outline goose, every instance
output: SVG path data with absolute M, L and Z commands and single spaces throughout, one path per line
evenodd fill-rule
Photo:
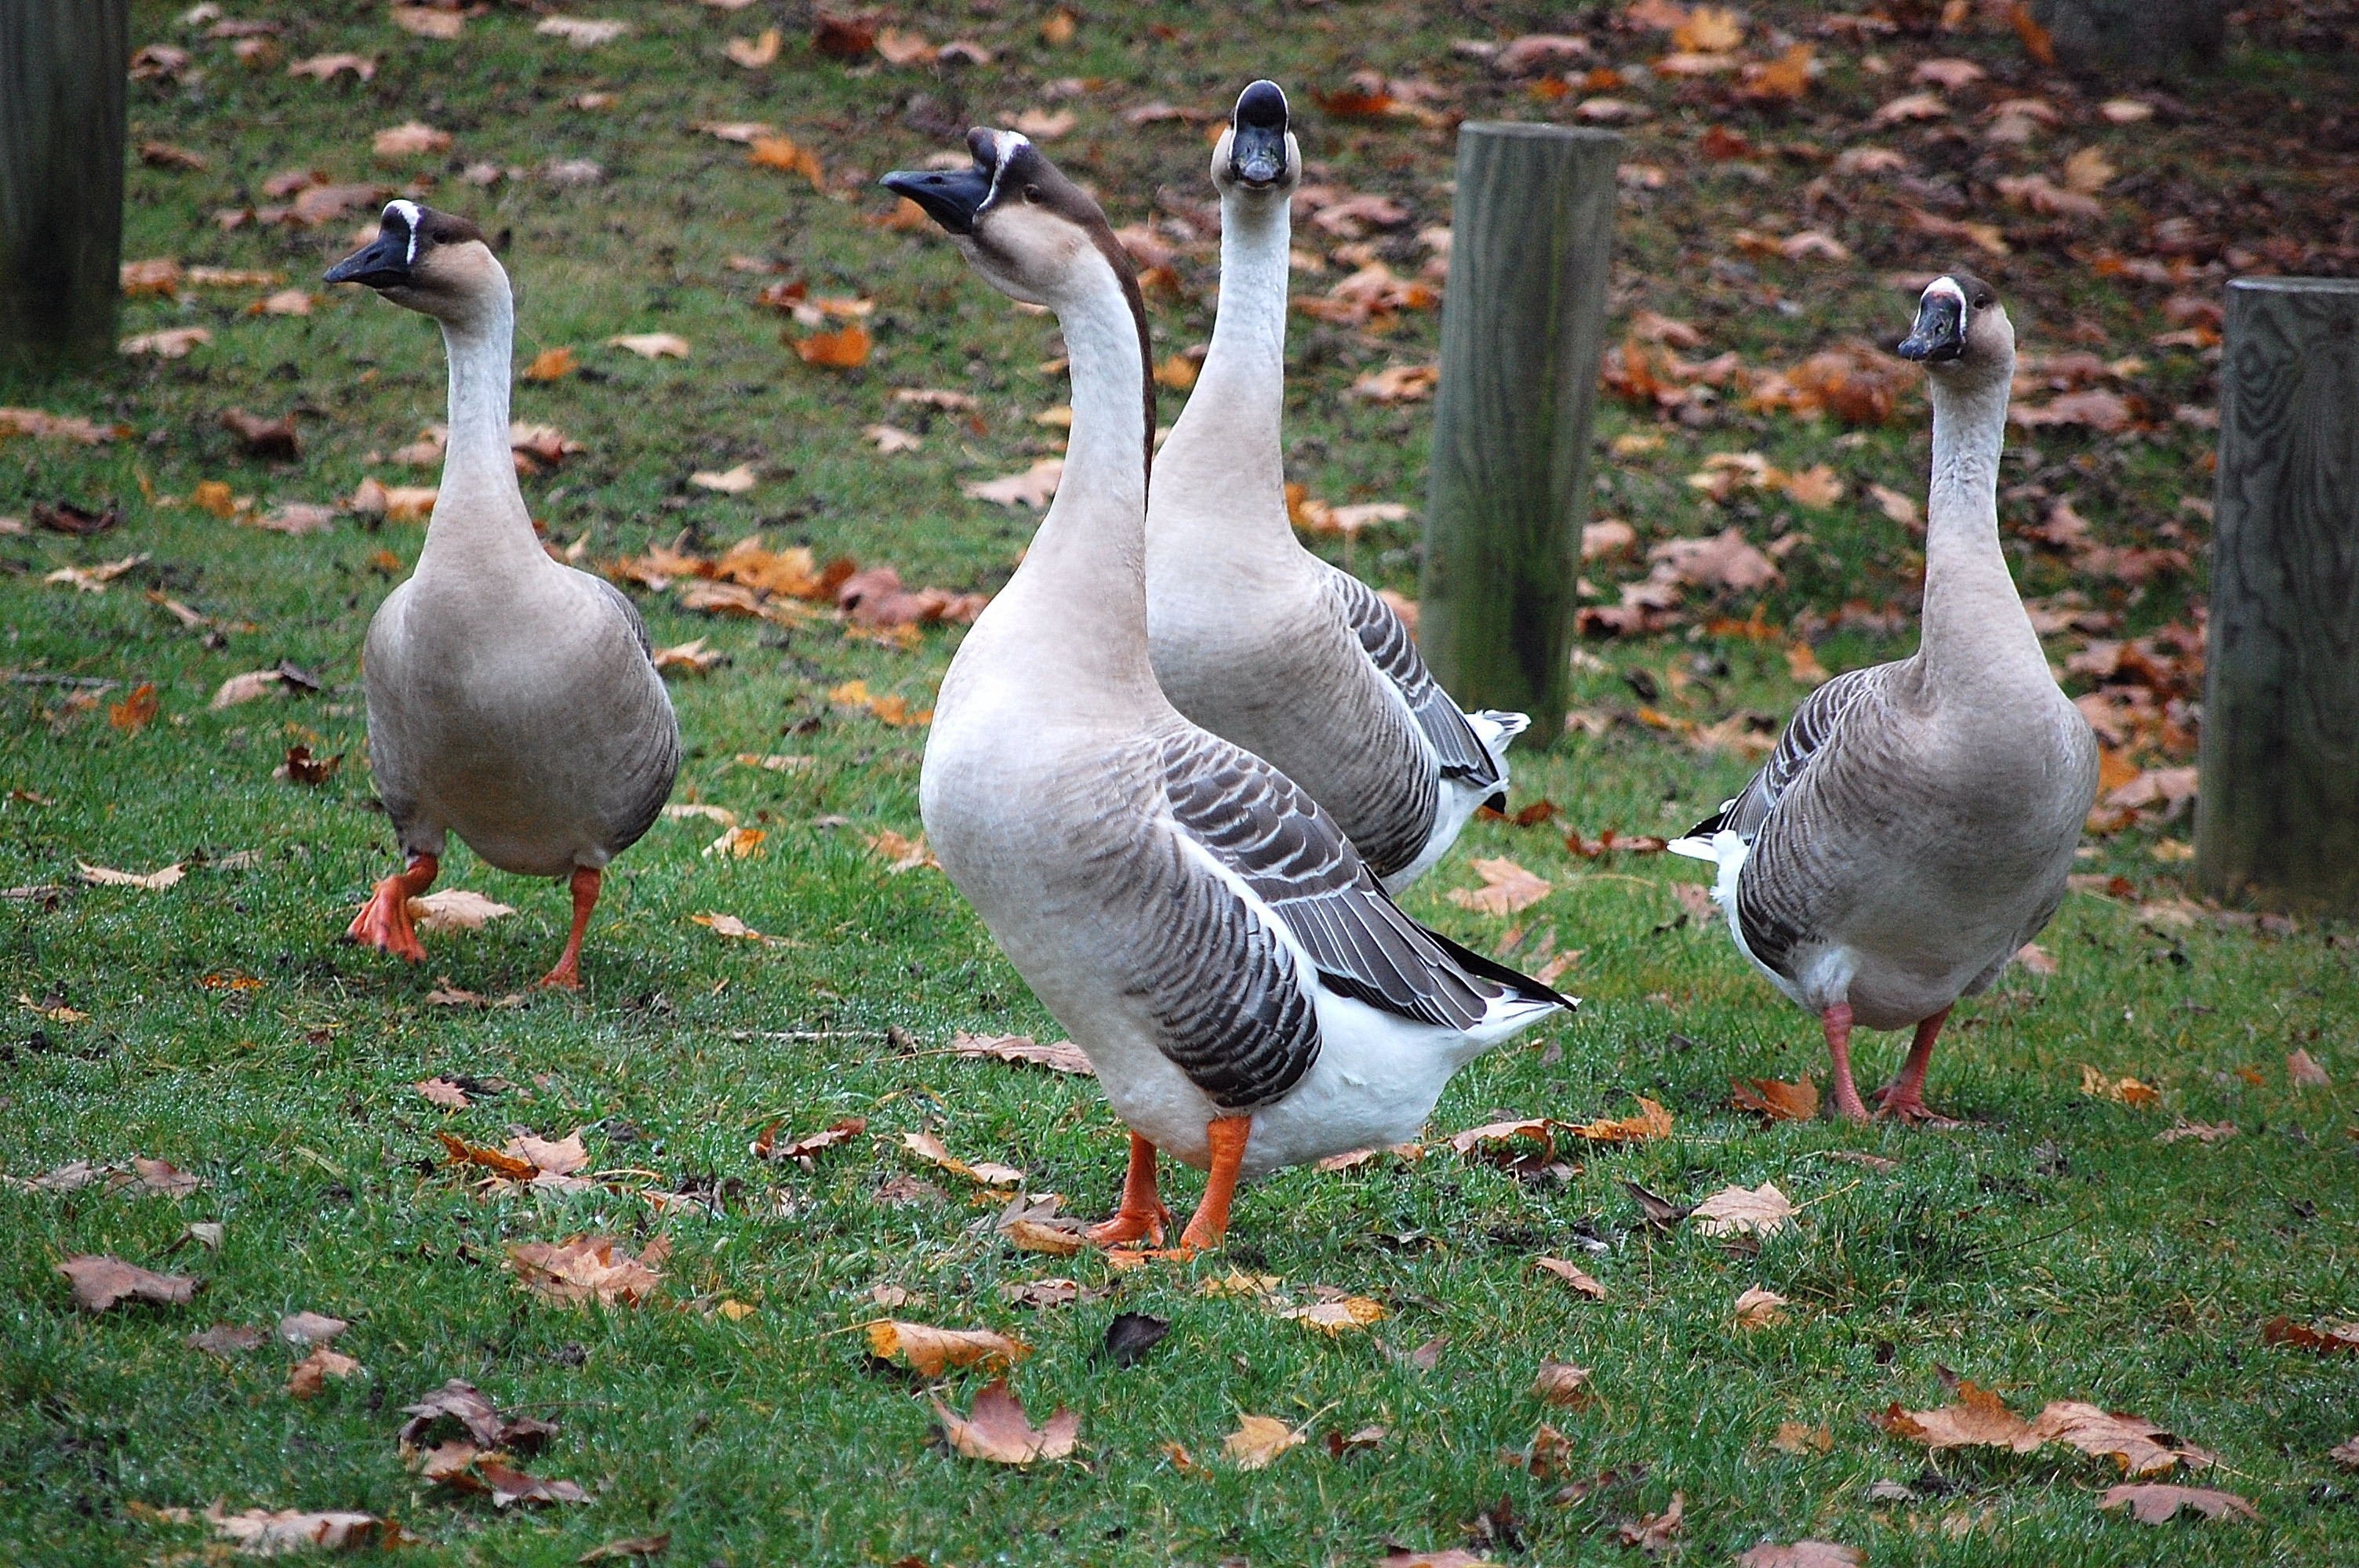
M 1201 1201 L 1180 1238 L 1189 1252 L 1220 1242 L 1240 1178 L 1414 1136 L 1458 1066 L 1573 1002 L 1415 924 L 1398 912 L 1329 814 L 1267 762 L 1187 721 L 1162 695 L 1148 658 L 1144 531 L 1155 401 L 1143 305 L 1132 266 L 1096 203 L 1019 134 L 980 127 L 969 132 L 970 168 L 886 175 L 886 187 L 917 202 L 1002 293 L 1056 312 L 1070 357 L 1073 418 L 1061 482 L 1019 568 L 967 633 L 942 682 L 920 773 L 920 813 L 940 863 L 1035 992 L 1091 1059 L 1110 1104 L 1132 1131 L 1120 1211 L 1090 1233 L 1102 1245 L 1160 1241 L 1168 1215 L 1157 1195 L 1158 1152 L 1210 1173 Z
M 562 955 L 541 985 L 578 989 L 580 950 L 609 859 L 641 838 L 661 811 L 681 761 L 680 732 L 638 611 L 611 583 L 557 562 L 541 546 L 523 502 L 508 447 L 513 312 L 510 282 L 473 222 L 397 199 L 384 207 L 377 238 L 326 272 L 329 283 L 355 283 L 440 322 L 449 361 L 448 445 L 439 494 L 414 575 L 388 595 L 371 620 L 363 656 L 373 777 L 408 864 L 378 882 L 346 937 L 417 962 L 424 957 L 408 907 L 435 880 L 448 833 L 454 832 L 489 864 L 515 873 L 571 880 L 573 921 Z
M 1996 481 L 2015 355 L 2014 328 L 1991 286 L 1965 273 L 1949 273 L 1924 287 L 1913 329 L 1897 351 L 1925 365 L 1934 417 L 1920 648 L 1907 659 L 1841 674 L 1810 695 L 1748 787 L 1669 848 L 1717 864 L 1716 895 L 1739 950 L 1790 999 L 1819 1015 L 1832 1062 L 1836 1112 L 1861 1120 L 1869 1115 L 1852 1076 L 1848 1040 L 1854 1028 L 1915 1031 L 1901 1071 L 1879 1095 L 1882 1114 L 1912 1121 L 1940 1122 L 1922 1097 L 1930 1054 L 1953 1004 L 1985 989 L 2056 913 L 2098 780 L 2098 747 L 2087 721 L 2058 687 L 2010 574 L 1997 531 Z
M 1505 803 L 1506 746 L 1529 722 L 1522 713 L 1462 712 L 1430 674 L 1400 617 L 1370 588 L 1302 546 L 1290 523 L 1284 492 L 1281 428 L 1292 197 L 1303 167 L 1282 90 L 1259 80 L 1245 87 L 1212 156 L 1212 178 L 1222 202 L 1222 269 L 1214 331 L 1191 396 L 1156 460 L 1147 511 L 1148 627 L 1154 672 L 1174 706 L 1193 721 L 1272 762 L 1330 812 L 1389 892 L 1398 892 L 1440 860 L 1480 805 Z

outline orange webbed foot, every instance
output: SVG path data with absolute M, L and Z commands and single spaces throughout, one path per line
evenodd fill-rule
M 1083 1235 L 1092 1243 L 1102 1248 L 1125 1248 L 1143 1243 L 1153 1249 L 1161 1249 L 1171 1217 L 1169 1210 L 1158 1203 L 1150 1210 L 1135 1210 L 1126 1206 L 1107 1220 L 1087 1227 Z
M 376 884 L 371 896 L 348 926 L 345 940 L 378 949 L 412 962 L 423 962 L 427 954 L 418 937 L 408 908 L 409 900 L 419 895 L 432 882 L 438 868 L 434 856 L 419 856 L 402 872 L 387 876 Z

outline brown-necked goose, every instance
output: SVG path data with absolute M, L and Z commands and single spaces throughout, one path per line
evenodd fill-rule
M 328 282 L 355 282 L 441 323 L 449 362 L 448 446 L 439 495 L 414 576 L 391 592 L 372 619 L 364 654 L 372 772 L 408 866 L 380 881 L 346 935 L 414 961 L 424 957 L 407 904 L 434 881 L 448 832 L 454 832 L 492 866 L 521 874 L 571 880 L 572 925 L 562 956 L 542 984 L 578 987 L 579 951 L 608 860 L 640 838 L 659 814 L 681 760 L 679 730 L 637 611 L 612 584 L 554 561 L 542 548 L 522 500 L 508 444 L 513 304 L 508 278 L 473 222 L 399 199 L 386 206 L 376 240 L 327 272 Z
M 1162 696 L 1147 657 L 1144 525 L 1154 401 L 1144 311 L 1131 265 L 1096 204 L 1018 134 L 970 131 L 971 168 L 887 175 L 886 186 L 919 203 L 1001 292 L 1057 312 L 1070 355 L 1073 420 L 1061 484 L 1020 567 L 968 633 L 941 686 L 920 778 L 922 816 L 941 864 L 1038 996 L 1091 1058 L 1111 1104 L 1133 1131 L 1121 1212 L 1093 1233 L 1103 1243 L 1158 1239 L 1167 1217 L 1155 1190 L 1157 1150 L 1211 1172 L 1206 1192 L 1182 1238 L 1192 1249 L 1220 1240 L 1238 1177 L 1413 1137 L 1458 1066 L 1569 1003 L 1549 989 L 1420 928 L 1395 907 L 1332 820 L 1273 766 L 1184 719 Z
M 1442 857 L 1479 806 L 1505 799 L 1505 750 L 1528 721 L 1521 713 L 1462 712 L 1430 674 L 1403 622 L 1373 589 L 1302 546 L 1288 520 L 1281 445 L 1292 196 L 1302 170 L 1283 92 L 1264 80 L 1246 87 L 1212 153 L 1212 178 L 1222 200 L 1222 272 L 1214 333 L 1190 400 L 1155 462 L 1147 520 L 1148 629 L 1154 670 L 1170 701 L 1192 720 L 1274 763 L 1334 816 L 1390 892 L 1399 892 Z
M 1987 987 L 2055 914 L 2098 780 L 2098 749 L 2087 721 L 2057 686 L 2009 572 L 1997 531 L 1996 481 L 2014 362 L 2014 330 L 1990 286 L 1965 274 L 1950 274 L 1924 289 L 1913 331 L 1897 351 L 1926 366 L 1934 413 L 1920 650 L 1908 659 L 1838 675 L 1804 701 L 1767 762 L 1742 794 L 1670 848 L 1718 864 L 1717 894 L 1739 948 L 1794 1001 L 1820 1015 L 1832 1062 L 1835 1109 L 1853 1119 L 1868 1115 L 1852 1076 L 1848 1047 L 1852 1028 L 1916 1030 L 1902 1070 L 1879 1096 L 1884 1115 L 1932 1121 L 1921 1091 L 1934 1042 L 1953 1003 Z

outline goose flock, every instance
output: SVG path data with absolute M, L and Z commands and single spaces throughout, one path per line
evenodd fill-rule
M 1281 439 L 1291 196 L 1303 167 L 1281 89 L 1257 81 L 1242 93 L 1211 159 L 1223 222 L 1217 325 L 1190 402 L 1158 455 L 1148 327 L 1133 266 L 1096 201 L 1015 131 L 971 130 L 967 167 L 887 174 L 1000 293 L 1056 313 L 1070 359 L 1072 423 L 1061 482 L 1018 568 L 966 634 L 940 687 L 921 773 L 921 814 L 936 856 L 1027 982 L 1085 1054 L 1132 1141 L 1119 1211 L 1089 1233 L 1101 1245 L 1164 1245 L 1160 1155 L 1209 1172 L 1180 1249 L 1217 1246 L 1241 1178 L 1415 1138 L 1457 1069 L 1576 1001 L 1419 925 L 1391 897 L 1442 859 L 1478 806 L 1502 802 L 1521 714 L 1462 711 L 1427 669 L 1405 625 L 1370 589 L 1302 548 L 1287 520 Z M 1739 950 L 1824 1027 L 1840 1115 L 1867 1118 L 1848 1059 L 1854 1027 L 1917 1031 L 1882 1113 L 1926 1121 L 1925 1066 L 1951 1005 L 1984 988 L 2054 913 L 2098 776 L 2094 738 L 2051 677 L 1999 547 L 1995 490 L 2014 353 L 2012 326 L 1988 285 L 1958 272 L 1927 287 L 1903 354 L 1926 364 L 1935 418 L 1921 648 L 1908 659 L 1841 675 L 1812 694 L 1747 789 L 1671 848 L 1716 863 L 1716 895 Z M 613 585 L 554 561 L 535 538 L 506 448 L 513 309 L 507 276 L 472 222 L 395 200 L 374 242 L 328 272 L 440 321 L 450 362 L 450 437 L 440 492 L 416 571 L 377 610 L 364 654 L 372 766 L 407 864 L 377 884 L 347 935 L 410 960 L 424 957 L 409 914 L 453 832 L 495 867 L 571 881 L 572 931 L 545 985 L 572 988 L 603 868 L 657 819 L 680 764 L 682 739 L 636 610 Z

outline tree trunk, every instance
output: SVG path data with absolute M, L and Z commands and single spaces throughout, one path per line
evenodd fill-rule
M 43 375 L 103 360 L 114 352 L 120 258 L 125 128 L 128 0 L 0 0 L 0 373 Z
M 2173 79 L 2190 70 L 2206 69 L 2217 62 L 2226 33 L 2226 0 L 2034 0 L 2033 18 L 2047 29 L 2059 65 L 2070 70 L 2108 80 L 2144 81 Z
M 2225 327 L 2206 694 L 2202 715 L 2196 868 L 2204 891 L 2224 899 L 2297 913 L 2359 914 L 2359 279 L 2242 279 L 2231 285 Z
M 1613 132 L 1509 123 L 1470 123 L 1461 126 L 1451 247 L 1437 395 L 1420 616 L 1421 650 L 1460 705 L 1527 712 L 1537 744 L 1551 744 L 1563 727 L 1582 534 L 1589 505 L 1588 459 L 1622 138 Z

